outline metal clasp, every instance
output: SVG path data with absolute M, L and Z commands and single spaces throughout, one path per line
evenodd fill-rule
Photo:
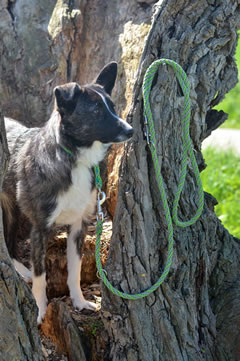
M 151 140 L 151 134 L 149 132 L 149 128 L 147 116 L 145 114 L 145 120 L 144 124 L 145 128 L 144 134 L 146 138 L 148 146 L 150 144 Z
M 96 273 L 98 279 L 102 280 L 104 279 L 100 277 L 99 271 L 97 271 L 97 275 Z M 107 276 L 107 271 L 104 269 L 102 269 L 102 272 L 105 273 L 106 278 Z
M 146 114 L 145 116 L 145 120 L 144 124 L 145 128 L 144 134 L 146 138 L 147 142 L 147 144 L 150 146 L 154 146 L 152 147 L 156 148 L 155 145 L 156 140 L 155 139 L 154 130 L 152 134 L 149 129 L 149 124 Z
M 97 212 L 96 217 L 98 222 L 99 218 L 102 222 L 104 218 L 104 215 L 102 211 L 102 207 L 101 207 L 103 203 L 104 203 L 106 199 L 106 195 L 103 191 L 99 190 L 98 192 L 97 199 Z

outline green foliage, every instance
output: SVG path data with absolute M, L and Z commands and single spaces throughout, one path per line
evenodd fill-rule
M 92 335 L 96 338 L 97 332 L 100 332 L 101 328 L 102 330 L 104 324 L 103 323 L 101 320 L 94 320 L 90 319 L 89 318 L 90 322 L 88 326 Z
M 224 128 L 240 129 L 240 105 L 239 107 L 240 101 L 240 83 L 238 83 L 235 88 L 234 88 L 228 93 L 223 101 L 217 106 L 216 107 L 217 110 L 223 110 L 224 112 L 229 114 L 228 118 L 221 127 Z
M 227 94 L 225 98 L 220 104 L 215 107 L 215 109 L 219 110 L 223 110 L 225 112 L 229 114 L 227 121 L 221 126 L 224 128 L 240 129 L 240 105 L 239 107 L 240 101 L 240 40 L 239 38 L 235 56 L 235 57 L 238 69 L 238 81 L 239 81 L 235 87 Z
M 240 167 L 240 158 L 234 155 L 232 151 L 221 151 L 208 148 L 203 152 L 206 162 L 208 165 L 207 169 L 201 173 L 204 190 L 214 195 L 219 203 L 215 208 L 216 213 L 230 233 L 239 238 L 240 238 Z M 227 121 L 221 126 L 224 128 L 240 129 L 240 46 L 240 40 L 239 38 L 235 56 L 238 69 L 238 83 L 226 96 L 224 100 L 215 108 L 218 110 L 222 110 L 229 114 Z
M 240 195 L 240 158 L 234 155 L 232 151 L 224 151 L 224 152 L 211 148 L 207 148 L 203 153 L 208 165 L 206 170 L 201 173 L 201 177 L 204 190 L 213 195 L 219 203 L 215 208 L 216 213 L 230 233 L 239 238 L 240 238 Z

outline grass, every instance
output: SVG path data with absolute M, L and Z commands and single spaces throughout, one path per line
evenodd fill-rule
M 229 114 L 228 118 L 221 127 L 221 128 L 225 128 L 240 129 L 240 106 L 239 108 L 240 100 L 240 83 L 237 83 L 236 87 L 231 90 L 226 96 L 224 100 L 217 106 L 214 108 L 218 110 L 223 110 L 224 112 Z
M 207 148 L 203 153 L 205 159 L 208 166 L 201 174 L 204 190 L 214 195 L 219 203 L 215 208 L 216 214 L 230 233 L 239 238 L 240 238 L 240 157 L 236 156 L 232 151 L 222 151 L 211 148 Z M 215 107 L 218 110 L 222 110 L 229 114 L 228 119 L 221 127 L 224 128 L 240 129 L 240 46 L 240 39 L 238 43 L 235 56 L 238 69 L 238 82 L 235 88 L 230 91 L 219 105 Z
M 215 109 L 219 110 L 223 110 L 225 112 L 229 114 L 227 121 L 220 127 L 225 128 L 240 129 L 240 106 L 239 108 L 240 100 L 240 40 L 239 38 L 235 56 L 235 57 L 238 69 L 238 82 L 236 86 L 228 93 L 227 94 L 224 99 L 220 104 L 215 107 Z M 240 39 L 240 32 L 238 32 L 239 36 Z
M 208 165 L 207 169 L 202 172 L 201 175 L 204 190 L 212 194 L 216 198 L 219 203 L 215 208 L 216 213 L 223 224 L 229 231 L 232 234 L 236 237 L 240 238 L 240 165 L 240 158 L 233 154 L 231 150 L 223 152 L 212 148 L 207 148 L 204 152 L 204 156 Z

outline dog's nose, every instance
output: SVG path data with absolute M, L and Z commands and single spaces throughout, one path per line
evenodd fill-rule
M 128 138 L 131 138 L 133 135 L 134 131 L 132 127 L 128 129 L 127 128 L 126 134 Z

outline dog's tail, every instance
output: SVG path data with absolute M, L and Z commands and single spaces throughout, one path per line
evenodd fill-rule
M 23 277 L 26 281 L 30 281 L 32 277 L 31 271 L 29 270 L 21 263 L 16 259 L 16 235 L 18 228 L 19 211 L 16 202 L 11 197 L 11 196 L 4 192 L 0 192 L 0 201 L 2 209 L 3 215 L 3 220 L 4 236 L 6 244 L 9 254 L 16 269 Z
M 7 218 L 6 220 L 10 223 L 12 223 L 12 215 L 13 203 L 10 198 L 6 193 L 2 192 L 0 194 L 0 198 L 2 209 L 6 218 Z
M 2 192 L 0 194 L 0 200 L 3 212 L 4 234 L 5 233 L 6 235 L 7 225 L 7 224 L 11 224 L 13 220 L 12 216 L 13 204 L 12 200 L 10 198 L 6 193 Z

